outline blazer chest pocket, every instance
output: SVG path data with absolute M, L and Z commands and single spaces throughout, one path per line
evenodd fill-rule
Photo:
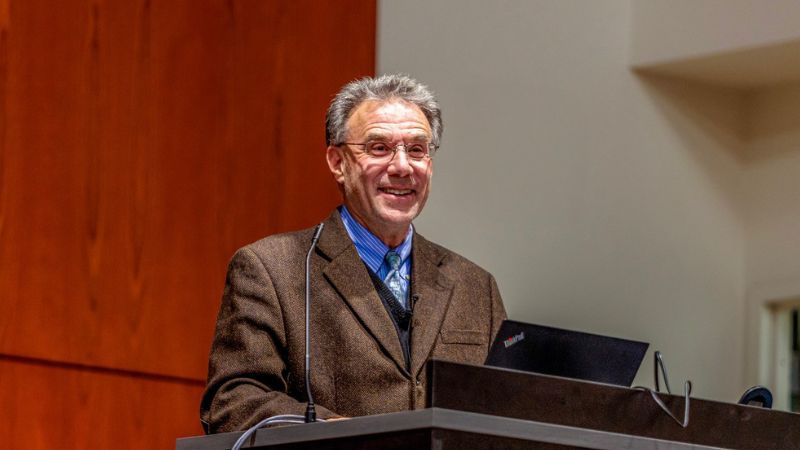
M 487 345 L 488 339 L 485 333 L 477 330 L 455 329 L 449 330 L 441 330 L 440 334 L 441 342 L 444 344 L 455 344 L 478 345 Z

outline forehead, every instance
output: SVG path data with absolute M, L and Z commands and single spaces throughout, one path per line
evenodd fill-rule
M 430 138 L 431 134 L 431 129 L 428 121 L 421 109 L 416 105 L 400 99 L 394 99 L 386 101 L 369 100 L 363 102 L 356 107 L 347 122 L 348 133 L 353 137 L 374 136 L 384 136 L 391 137 L 395 135 L 412 136 L 424 136 Z

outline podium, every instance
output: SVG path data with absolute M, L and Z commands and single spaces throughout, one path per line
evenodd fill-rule
M 252 449 L 404 449 L 611 449 L 701 449 L 724 448 L 761 449 L 800 449 L 800 414 L 691 398 L 689 425 L 684 429 L 658 407 L 649 394 L 642 390 L 517 371 L 434 360 L 428 363 L 427 409 L 361 417 L 340 421 L 279 427 L 259 430 L 252 439 Z M 241 432 L 177 439 L 177 450 L 229 450 Z M 683 397 L 660 394 L 661 398 L 677 417 L 683 417 Z

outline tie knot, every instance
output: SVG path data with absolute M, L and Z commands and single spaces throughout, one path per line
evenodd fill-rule
M 400 266 L 401 259 L 399 255 L 394 251 L 389 251 L 385 256 L 385 261 L 387 262 L 388 266 L 391 270 L 398 270 Z

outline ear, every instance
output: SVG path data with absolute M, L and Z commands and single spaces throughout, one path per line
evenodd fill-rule
M 326 152 L 326 157 L 329 169 L 333 175 L 338 184 L 344 184 L 344 172 L 343 168 L 344 162 L 344 156 L 341 147 L 328 146 Z

